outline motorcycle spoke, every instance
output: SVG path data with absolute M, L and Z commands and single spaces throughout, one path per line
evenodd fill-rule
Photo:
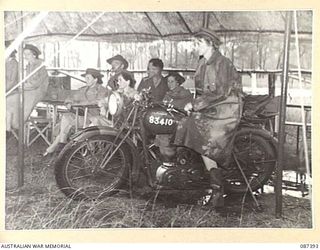
M 87 175 L 78 176 L 73 178 L 72 180 L 77 180 L 83 178 L 92 176 L 92 174 L 85 174 Z
M 91 197 L 89 198 L 99 197 L 115 189 L 117 184 L 123 177 L 126 162 L 122 147 L 115 152 L 104 169 L 99 168 L 101 161 L 112 147 L 111 148 L 112 142 L 108 141 L 102 141 L 98 138 L 87 141 L 84 141 L 73 153 L 66 164 L 66 173 L 67 181 L 74 191 L 83 197 Z
M 83 168 L 84 164 L 81 165 L 83 166 L 79 166 L 73 163 L 68 163 L 72 166 L 74 167 L 72 168 L 80 169 L 84 169 L 84 166 Z

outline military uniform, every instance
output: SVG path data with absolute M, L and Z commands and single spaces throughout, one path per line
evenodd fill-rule
M 119 74 L 120 76 L 120 72 L 116 73 L 109 78 L 107 85 L 108 86 L 113 90 L 117 90 L 118 88 L 118 83 L 117 85 L 118 79 Z
M 73 104 L 91 105 L 95 104 L 98 105 L 98 102 L 108 95 L 108 90 L 104 87 L 97 83 L 94 87 L 85 86 L 77 90 L 71 91 L 69 96 L 66 102 Z M 69 113 L 65 113 L 61 118 L 59 135 L 58 135 L 53 143 L 47 148 L 46 153 L 51 153 L 55 150 L 59 143 L 65 143 L 70 133 L 73 126 L 75 126 L 76 119 L 76 115 L 71 112 Z M 86 126 L 91 123 L 95 125 L 106 125 L 107 123 L 106 119 L 100 115 L 100 108 L 88 108 L 88 116 L 86 122 Z M 83 116 L 78 116 L 78 125 L 83 126 L 85 121 Z
M 27 120 L 36 104 L 44 98 L 46 94 L 49 82 L 48 78 L 48 74 L 46 70 L 45 66 L 43 66 L 33 74 L 24 84 L 24 122 Z M 7 130 L 10 130 L 11 128 L 18 129 L 19 127 L 19 92 L 14 92 L 7 97 Z M 39 59 L 35 59 L 35 61 L 27 64 L 26 69 L 26 76 L 27 76 L 42 64 L 43 60 Z
M 19 77 L 18 62 L 15 57 L 9 57 L 6 61 L 5 67 L 6 77 L 6 91 L 7 91 L 14 87 L 18 82 Z
M 240 76 L 237 72 L 230 60 L 223 56 L 216 49 L 207 62 L 205 58 L 200 59 L 195 75 L 196 86 L 200 87 L 203 91 L 203 95 L 194 100 L 193 105 L 195 112 L 189 117 L 184 118 L 178 126 L 175 137 L 174 144 L 186 146 L 207 157 L 215 161 L 221 166 L 228 164 L 228 160 L 231 156 L 233 140 L 237 126 L 241 117 L 241 109 L 242 103 L 240 94 L 241 92 L 241 80 Z
M 166 78 L 162 77 L 158 85 L 156 87 L 153 81 L 153 78 L 143 78 L 140 83 L 137 90 L 140 92 L 141 90 L 150 88 L 152 100 L 156 102 L 161 102 L 163 99 L 165 95 L 169 90 Z
M 181 86 L 177 86 L 176 88 L 167 92 L 163 100 L 164 101 L 170 102 L 170 104 L 179 109 L 183 109 L 188 102 L 189 104 L 192 100 L 192 95 L 189 90 L 188 90 Z

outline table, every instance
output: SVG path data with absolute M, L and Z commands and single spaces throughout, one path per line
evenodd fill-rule
M 75 109 L 76 113 L 75 131 L 76 132 L 78 132 L 79 128 L 79 112 L 80 108 L 84 109 L 84 119 L 83 128 L 87 127 L 86 126 L 87 121 L 88 117 L 88 110 L 92 108 L 98 108 L 100 107 L 96 104 L 72 104 L 71 107 Z
M 42 100 L 41 103 L 43 103 L 47 105 L 47 110 L 50 116 L 52 123 L 52 130 L 51 137 L 51 141 L 52 143 L 54 139 L 54 135 L 53 130 L 55 127 L 57 123 L 58 113 L 61 112 L 67 112 L 67 107 L 65 106 L 65 102 L 61 100 Z M 50 106 L 53 109 L 51 110 L 50 111 Z

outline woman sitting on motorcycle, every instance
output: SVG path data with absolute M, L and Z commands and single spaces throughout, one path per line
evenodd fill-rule
M 192 100 L 192 95 L 190 91 L 181 86 L 185 81 L 185 78 L 178 73 L 176 72 L 170 72 L 166 77 L 169 89 L 164 98 L 163 101 L 169 103 L 175 107 L 179 109 L 183 109 L 187 103 L 191 102 Z
M 185 78 L 176 72 L 170 72 L 166 77 L 168 84 L 169 90 L 164 97 L 163 102 L 169 104 L 178 109 L 183 110 L 186 104 L 192 101 L 193 98 L 191 92 L 180 85 L 185 82 Z M 154 142 L 155 146 L 159 147 L 161 153 L 164 161 L 171 161 L 169 160 L 176 152 L 176 148 L 172 144 L 172 139 L 173 139 L 171 134 L 163 134 L 157 135 Z
M 118 83 L 119 87 L 117 91 L 119 93 L 123 94 L 126 98 L 130 99 L 134 99 L 134 98 L 138 93 L 138 91 L 134 89 L 134 86 L 136 82 L 132 74 L 129 72 L 125 70 L 122 70 L 119 74 L 118 79 Z
M 218 47 L 221 43 L 218 37 L 213 31 L 204 28 L 195 34 L 195 41 L 200 56 L 204 56 L 199 61 L 195 76 L 195 83 L 197 88 L 201 90 L 202 94 L 191 102 L 186 105 L 184 109 L 188 112 L 194 110 L 189 117 L 183 119 L 178 126 L 173 144 L 185 146 L 194 150 L 201 155 L 207 170 L 210 172 L 210 183 L 211 189 L 207 190 L 207 194 L 198 201 L 203 205 L 211 203 L 213 207 L 220 207 L 224 205 L 223 198 L 224 193 L 222 172 L 220 168 L 227 165 L 231 157 L 233 141 L 237 126 L 240 121 L 242 105 L 241 96 L 241 78 L 230 60 L 225 57 L 219 52 Z

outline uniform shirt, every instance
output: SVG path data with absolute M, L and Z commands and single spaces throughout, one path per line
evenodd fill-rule
M 119 71 L 118 73 L 116 73 L 109 78 L 108 83 L 107 85 L 113 90 L 117 90 L 118 88 L 118 77 L 120 73 Z
M 195 110 L 200 109 L 214 101 L 218 99 L 224 99 L 233 94 L 238 95 L 242 92 L 241 79 L 240 74 L 238 73 L 230 60 L 222 55 L 218 50 L 216 50 L 207 61 L 204 57 L 200 59 L 199 64 L 196 70 L 195 77 L 195 84 L 197 89 L 202 89 L 203 95 L 195 100 L 194 104 Z
M 183 109 L 187 103 L 191 102 L 192 100 L 192 95 L 189 90 L 188 90 L 181 86 L 177 86 L 176 88 L 167 92 L 164 98 L 164 101 L 167 101 L 175 107 L 179 109 Z
M 26 67 L 26 77 L 28 76 L 37 69 L 37 71 L 31 75 L 24 84 L 24 101 L 25 99 L 24 108 L 24 121 L 28 121 L 27 120 L 36 104 L 44 98 L 47 92 L 48 85 L 49 83 L 47 70 L 43 64 L 43 60 L 39 59 L 35 59 L 34 61 L 28 63 Z M 19 104 L 20 106 L 19 96 L 18 92 L 12 92 L 7 98 L 7 117 L 12 117 L 10 122 L 7 124 L 8 128 L 15 128 L 15 129 L 19 128 Z
M 44 65 L 41 67 L 39 66 L 43 64 L 43 60 L 41 59 L 37 59 L 33 62 L 27 64 L 26 69 L 26 76 L 30 75 L 34 70 L 40 67 L 30 78 L 26 81 L 24 85 L 24 89 L 27 91 L 34 90 L 41 90 L 41 92 L 42 96 L 41 96 L 40 100 L 45 96 L 48 86 L 49 82 L 49 79 L 47 71 Z
M 230 91 L 234 88 L 241 88 L 241 79 L 239 73 L 238 73 L 230 60 L 224 56 L 216 49 L 211 56 L 207 61 L 204 57 L 200 59 L 199 64 L 196 70 L 195 77 L 195 81 L 196 87 L 202 89 L 204 93 L 215 95 L 221 95 L 228 96 Z
M 71 103 L 75 104 L 79 104 L 88 105 L 95 104 L 97 105 L 99 101 L 108 95 L 108 90 L 100 84 L 97 84 L 93 87 L 91 87 L 85 86 L 71 92 L 69 98 L 67 98 Z M 88 112 L 91 116 L 96 116 L 100 114 L 99 108 L 90 108 Z
M 153 101 L 157 102 L 161 102 L 163 99 L 165 95 L 169 90 L 167 83 L 167 80 L 163 77 L 161 75 L 161 78 L 160 83 L 156 86 L 155 86 L 152 78 L 143 78 L 140 83 L 137 90 L 140 92 L 141 90 L 150 88 L 150 93 L 153 100 Z

